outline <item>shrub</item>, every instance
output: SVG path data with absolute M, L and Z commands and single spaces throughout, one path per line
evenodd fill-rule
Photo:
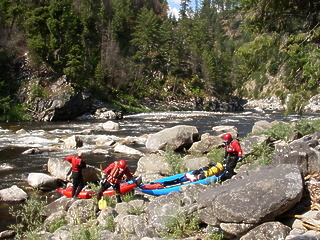
M 180 173 L 185 172 L 186 170 L 182 165 L 183 159 L 180 155 L 172 150 L 173 149 L 167 148 L 164 154 L 165 161 L 167 162 L 170 168 L 170 174 L 174 175 Z
M 40 199 L 39 195 L 34 194 L 22 204 L 20 205 L 20 209 L 15 209 L 12 207 L 9 208 L 9 212 L 12 216 L 16 218 L 17 223 L 8 227 L 16 232 L 16 238 L 20 239 L 25 236 L 31 236 L 35 234 L 41 227 L 43 223 L 43 218 L 45 211 L 45 207 L 48 201 Z

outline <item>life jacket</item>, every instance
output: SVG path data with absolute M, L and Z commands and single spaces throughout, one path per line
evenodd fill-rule
M 124 168 L 122 171 L 118 166 L 119 163 L 116 161 L 114 162 L 114 166 L 113 168 L 107 176 L 108 183 L 109 182 L 113 184 L 119 184 L 121 181 L 124 174 Z
M 203 171 L 205 176 L 206 177 L 207 177 L 219 174 L 224 168 L 222 164 L 221 163 L 217 163 L 216 166 L 213 166 L 207 170 L 205 170 Z
M 73 161 L 72 162 L 72 171 L 75 172 L 80 172 L 81 170 L 81 166 L 80 168 L 81 164 L 81 158 L 77 157 L 74 157 Z
M 225 146 L 226 153 L 231 156 L 237 156 L 242 157 L 242 150 L 239 143 L 236 139 L 233 139 L 230 143 Z

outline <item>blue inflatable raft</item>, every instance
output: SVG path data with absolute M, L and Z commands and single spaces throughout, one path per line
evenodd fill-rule
M 136 188 L 135 189 L 142 192 L 143 193 L 156 196 L 165 195 L 166 195 L 171 192 L 180 192 L 180 188 L 183 186 L 198 183 L 206 185 L 209 184 L 214 183 L 220 180 L 221 178 L 225 173 L 225 171 L 223 171 L 218 175 L 214 175 L 200 180 L 194 181 L 189 181 L 185 176 L 186 173 L 182 173 L 157 180 L 153 182 L 142 185 Z M 189 172 L 187 173 L 193 173 L 191 172 L 193 171 Z

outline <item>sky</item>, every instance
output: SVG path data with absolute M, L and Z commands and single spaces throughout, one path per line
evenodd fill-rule
M 167 0 L 168 3 L 171 11 L 176 18 L 178 18 L 180 5 L 180 0 Z M 194 9 L 194 5 L 193 7 L 194 3 L 195 5 L 194 0 L 192 0 L 192 6 Z

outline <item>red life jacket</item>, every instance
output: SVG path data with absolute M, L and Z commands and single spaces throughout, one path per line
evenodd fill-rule
M 80 158 L 77 156 L 68 156 L 70 157 L 66 157 L 66 160 L 70 162 L 72 166 L 72 171 L 74 172 L 78 172 L 82 169 L 80 168 L 81 162 L 81 158 Z
M 118 166 L 118 162 L 116 161 L 114 162 L 114 166 L 113 168 L 107 176 L 108 183 L 109 182 L 113 184 L 119 184 L 121 181 L 124 174 L 124 168 L 122 171 Z
M 230 143 L 225 146 L 225 149 L 227 153 L 228 154 L 232 156 L 235 156 L 242 157 L 242 150 L 240 146 L 240 143 L 236 140 L 235 139 L 230 142 Z

